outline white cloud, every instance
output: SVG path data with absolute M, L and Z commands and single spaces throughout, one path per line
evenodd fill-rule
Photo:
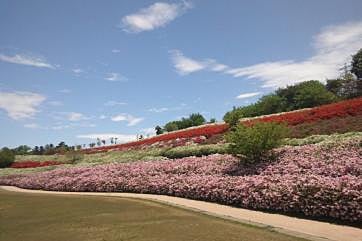
M 193 72 L 199 71 L 206 68 L 208 64 L 207 63 L 206 61 L 197 61 L 193 59 L 184 56 L 182 52 L 178 50 L 172 50 L 171 52 L 170 50 L 171 56 L 171 58 L 175 67 L 179 74 L 184 75 L 186 75 Z
M 172 50 L 170 51 L 169 51 L 171 55 L 171 59 L 177 71 L 180 75 L 185 75 L 203 70 L 205 70 L 217 72 L 224 72 L 230 69 L 228 65 L 218 63 L 217 61 L 213 59 L 209 59 L 197 60 L 187 57 L 179 50 Z
M 68 112 L 70 113 L 65 113 L 68 120 L 71 121 L 79 121 L 89 119 L 89 118 L 84 115 L 84 114 L 76 112 Z
M 158 113 L 161 113 L 169 110 L 170 109 L 166 107 L 162 107 L 160 108 L 152 108 L 147 111 Z
M 16 120 L 30 118 L 34 116 L 39 110 L 38 109 L 41 104 L 46 98 L 45 96 L 36 93 L 26 92 L 0 92 L 0 108 L 6 111 L 9 117 Z
M 148 31 L 156 29 L 164 26 L 173 20 L 177 17 L 181 15 L 188 9 L 192 7 L 190 3 L 184 1 L 181 3 L 170 3 L 172 4 L 167 3 L 157 2 L 153 4 L 146 8 L 144 8 L 133 14 L 126 16 L 122 18 L 122 27 L 124 31 L 132 33 L 138 33 L 144 31 Z
M 72 72 L 76 74 L 80 74 L 86 71 L 82 70 L 84 69 L 77 68 L 76 69 L 72 69 Z
M 20 54 L 16 54 L 12 56 L 1 54 L 0 55 L 0 61 L 6 62 L 9 63 L 24 65 L 43 68 L 48 68 L 55 69 L 55 66 L 52 65 L 48 63 L 47 62 L 44 58 L 40 57 L 36 57 L 27 55 Z
M 109 101 L 108 101 L 103 105 L 108 106 L 112 106 L 123 105 L 127 105 L 127 103 L 123 102 L 113 101 L 115 100 L 111 100 Z
M 118 49 L 112 49 L 112 51 L 110 52 L 115 53 L 120 53 L 120 50 Z
M 142 129 L 141 130 L 142 133 L 147 136 L 150 135 L 148 136 L 152 136 L 156 135 L 156 131 L 155 128 L 151 127 L 150 128 L 146 128 Z
M 128 126 L 132 126 L 136 125 L 145 119 L 143 118 L 135 117 L 129 114 L 121 114 L 114 116 L 110 119 L 115 122 L 126 121 Z
M 244 77 L 250 79 L 258 79 L 264 82 L 263 87 L 269 87 L 276 88 L 308 80 L 323 80 L 335 78 L 339 76 L 339 69 L 346 63 L 350 62 L 351 56 L 357 52 L 362 46 L 362 22 L 350 22 L 352 23 L 330 26 L 323 29 L 320 33 L 313 37 L 312 45 L 315 50 L 315 54 L 303 61 L 290 60 L 272 61 L 264 62 L 244 67 L 235 68 L 231 68 L 226 65 L 220 64 L 213 60 L 206 59 L 201 61 L 190 59 L 192 64 L 187 64 L 189 59 L 183 55 L 180 51 L 176 52 L 176 61 L 174 60 L 175 66 L 179 71 L 180 74 L 186 74 L 202 70 L 217 71 L 237 77 Z M 186 67 L 183 67 L 182 62 L 186 62 Z
M 107 118 L 107 116 L 105 115 L 101 115 L 100 114 L 99 119 L 103 120 Z
M 260 92 L 252 92 L 250 93 L 245 93 L 241 94 L 235 98 L 239 99 L 243 99 L 253 97 L 258 95 L 262 93 Z
M 126 77 L 122 76 L 118 73 L 117 73 L 111 72 L 113 73 L 107 73 L 105 79 L 106 80 L 114 82 L 119 82 L 126 81 L 127 79 Z
M 99 138 L 103 140 L 108 140 L 112 138 L 117 138 L 117 143 L 123 143 L 131 141 L 135 141 L 137 136 L 135 135 L 126 134 L 108 133 L 99 133 L 95 134 L 90 134 L 78 135 L 77 138 L 88 139 L 97 140 L 95 139 Z

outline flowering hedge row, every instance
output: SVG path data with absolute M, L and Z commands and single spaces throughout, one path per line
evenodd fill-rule
M 10 168 L 31 168 L 42 167 L 46 166 L 59 165 L 63 164 L 63 163 L 55 161 L 46 161 L 42 162 L 34 161 L 24 161 L 20 162 L 15 162 L 11 164 Z
M 201 137 L 203 136 L 207 138 L 212 136 L 218 134 L 226 132 L 228 128 L 228 124 L 210 124 L 198 127 L 190 128 L 183 130 L 176 131 L 148 138 L 142 140 L 115 145 L 109 146 L 100 147 L 84 150 L 84 152 L 89 153 L 102 152 L 110 150 L 122 150 L 136 147 L 147 146 L 151 145 L 155 143 L 160 143 L 180 139 L 195 139 L 190 141 L 199 142 Z
M 298 111 L 289 112 L 261 117 L 245 121 L 246 124 L 251 124 L 257 122 L 283 122 L 289 125 L 293 126 L 305 123 L 312 122 L 334 118 L 338 117 L 342 117 L 355 116 L 362 115 L 362 98 L 352 99 L 335 103 Z
M 214 202 L 246 208 L 301 214 L 313 217 L 324 217 L 355 222 L 362 222 L 362 155 L 358 142 L 354 141 L 331 147 L 316 145 L 309 145 L 298 147 L 285 147 L 278 150 L 280 156 L 275 162 L 241 167 L 235 158 L 229 155 L 213 155 L 205 157 L 191 157 L 169 161 L 137 162 L 125 164 L 111 164 L 89 167 L 63 168 L 41 173 L 24 175 L 17 175 L 0 178 L 0 185 L 12 185 L 24 188 L 63 191 L 129 192 L 161 194 Z
M 310 109 L 306 109 L 297 111 L 282 113 L 242 120 L 240 122 L 250 125 L 256 122 L 262 121 L 265 122 L 284 122 L 291 126 L 297 126 L 302 124 L 318 122 L 337 118 L 341 119 L 351 117 L 362 116 L 362 98 L 348 100 L 339 102 Z M 191 138 L 196 138 L 202 136 L 209 138 L 215 135 L 225 133 L 228 129 L 228 124 L 222 123 L 218 123 L 214 124 L 211 124 L 195 127 L 173 132 L 167 133 L 142 140 L 116 145 L 87 149 L 83 151 L 86 153 L 93 153 L 102 152 L 110 150 L 123 150 L 133 148 L 140 148 L 160 143 L 160 146 L 164 145 L 168 146 L 167 142 L 186 139 L 185 143 Z M 325 133 L 316 131 L 311 131 L 311 134 L 323 134 Z M 358 131 L 355 129 L 349 129 L 349 131 Z M 298 133 L 294 136 L 297 137 Z M 300 135 L 301 137 L 306 135 Z

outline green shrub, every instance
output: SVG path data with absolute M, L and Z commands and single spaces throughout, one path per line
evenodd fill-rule
M 280 124 L 274 123 L 257 123 L 251 127 L 247 127 L 240 123 L 234 130 L 230 132 L 226 135 L 226 139 L 230 144 L 227 152 L 239 157 L 243 161 L 252 163 L 261 161 L 266 158 L 270 158 L 272 153 L 269 151 L 278 146 L 282 143 L 282 139 L 287 136 L 288 130 L 286 126 Z
M 227 145 L 215 144 L 211 145 L 199 145 L 185 146 L 172 148 L 167 150 L 163 151 L 162 156 L 166 156 L 165 157 L 174 159 L 175 158 L 181 158 L 191 156 L 199 156 L 197 157 L 213 154 L 220 153 L 218 154 L 223 154 L 227 153 Z
M 8 148 L 5 147 L 1 149 L 0 154 L 0 168 L 4 168 L 9 166 L 14 162 L 15 158 L 15 156 L 13 152 Z
M 80 151 L 71 150 L 67 152 L 66 151 L 65 155 L 67 159 L 67 162 L 72 163 L 72 164 L 76 162 L 78 162 L 82 160 L 83 160 L 84 156 L 84 154 Z

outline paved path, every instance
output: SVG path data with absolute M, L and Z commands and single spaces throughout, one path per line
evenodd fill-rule
M 332 224 L 324 222 L 315 221 L 291 217 L 278 214 L 273 214 L 232 207 L 218 204 L 181 198 L 161 195 L 125 193 L 114 193 L 92 192 L 62 192 L 35 190 L 30 190 L 7 186 L 0 186 L 2 190 L 30 193 L 52 194 L 61 195 L 79 195 L 102 196 L 106 196 L 143 199 L 164 203 L 169 205 L 176 206 L 196 211 L 223 218 L 264 227 L 284 233 L 316 241 L 362 241 L 362 229 L 347 226 Z

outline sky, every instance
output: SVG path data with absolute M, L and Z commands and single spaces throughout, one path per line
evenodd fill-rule
M 0 128 L 1 134 L 0 147 L 6 146 L 13 147 L 24 144 L 32 146 L 64 141 L 69 144 L 89 144 L 97 138 L 106 139 L 118 137 L 119 143 L 134 140 L 137 134 L 152 135 L 155 127 L 199 111 L 208 119 L 215 118 L 220 121 L 225 113 L 235 106 L 247 105 L 278 88 L 307 80 L 316 79 L 322 81 L 339 76 L 340 70 L 362 46 L 362 0 L 308 0 L 204 1 L 200 0 L 170 1 L 88 1 L 68 0 L 58 1 L 36 0 L 31 1 L 9 0 L 0 0 Z

